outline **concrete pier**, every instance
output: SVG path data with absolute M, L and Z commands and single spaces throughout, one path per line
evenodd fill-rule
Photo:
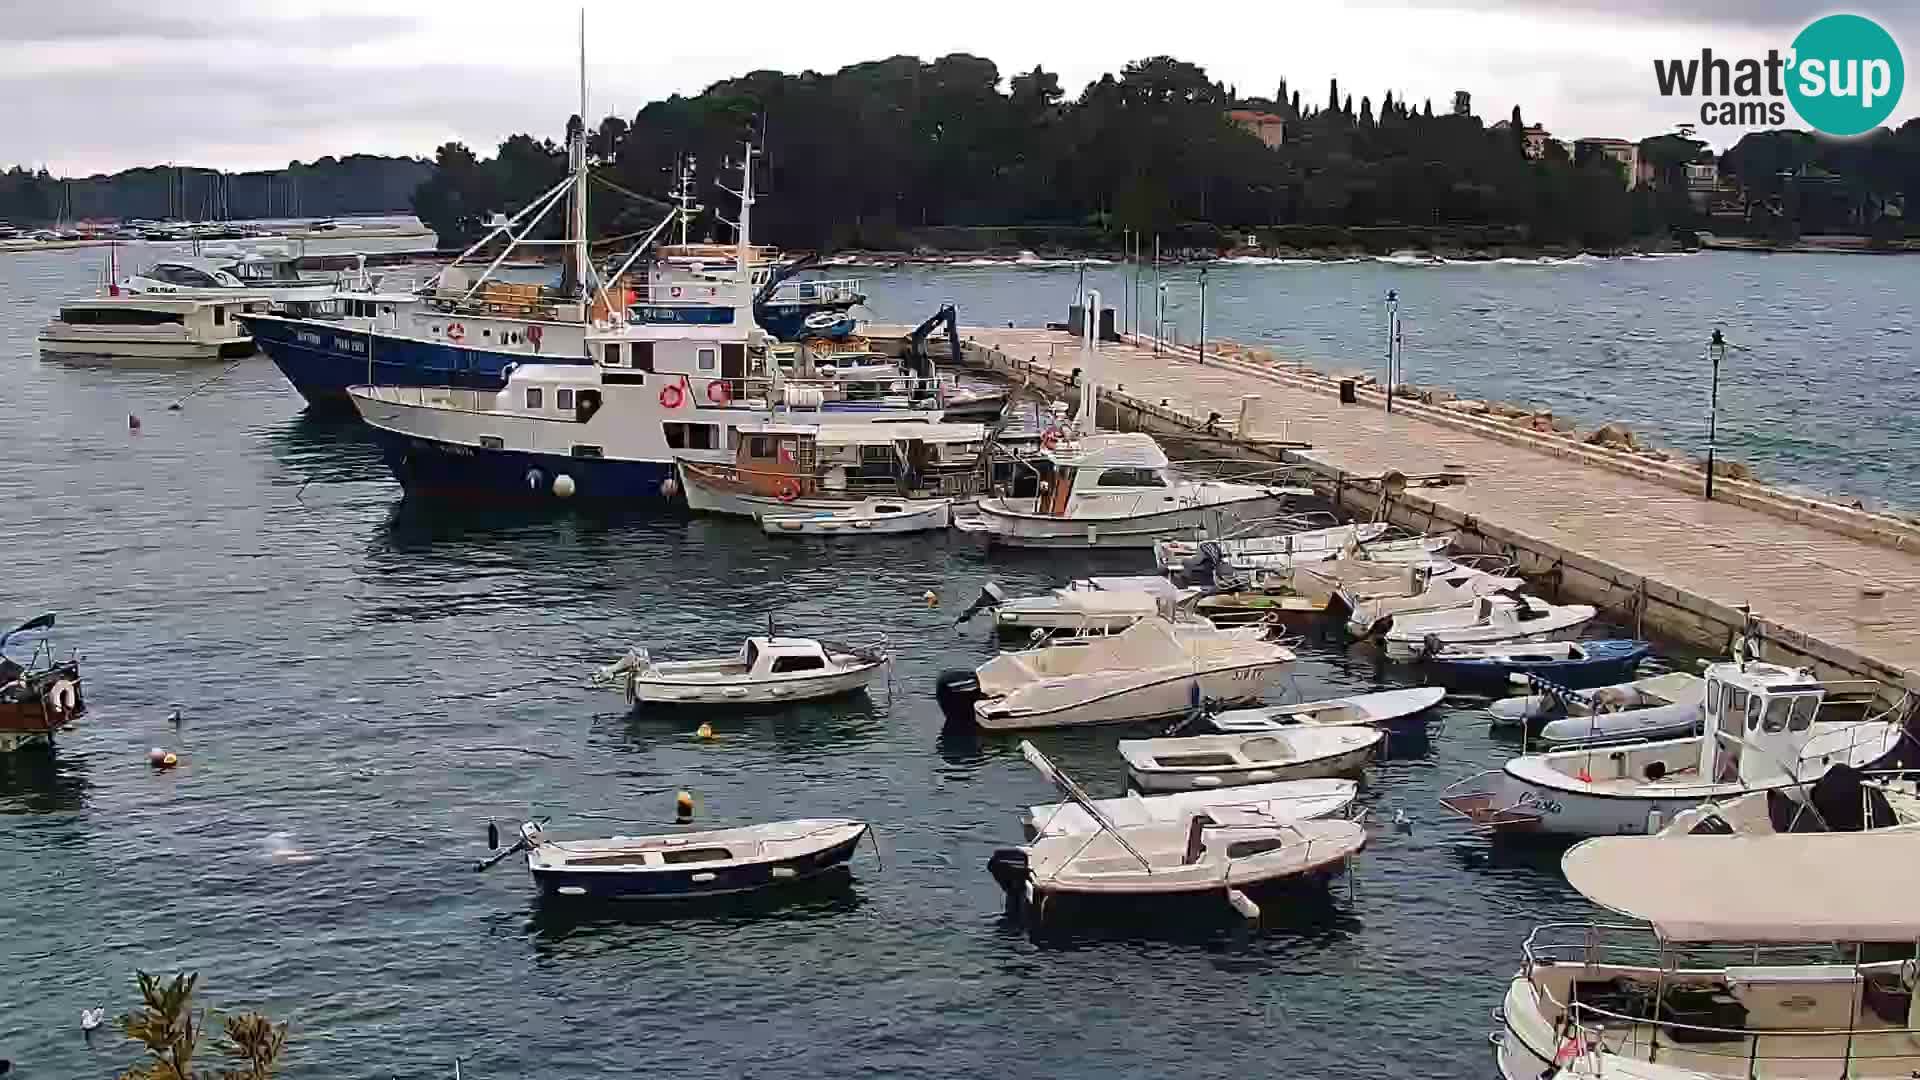
M 1549 592 L 1595 604 L 1629 626 L 1717 651 L 1727 649 L 1749 604 L 1767 659 L 1810 666 L 1826 679 L 1873 679 L 1892 693 L 1920 689 L 1920 531 L 1908 522 L 1750 483 L 1716 478 L 1714 502 L 1702 498 L 1703 474 L 1686 464 L 1600 447 L 1443 407 L 1396 399 L 1390 416 L 1380 386 L 1359 385 L 1355 404 L 1341 404 L 1338 380 L 1231 345 L 1209 343 L 1207 355 L 1133 338 L 1102 345 L 1098 360 L 1103 426 L 1177 434 L 1209 431 L 1229 438 L 1231 455 L 1266 457 L 1307 466 L 1330 496 L 1358 512 L 1380 507 L 1381 478 L 1394 471 L 1416 479 L 1387 501 L 1391 520 L 1412 529 L 1458 533 L 1460 549 L 1506 554 Z M 1058 330 L 974 328 L 962 331 L 966 360 L 1064 398 L 1071 370 L 1083 365 L 1077 340 Z M 1464 483 L 1424 487 L 1419 478 L 1443 473 L 1466 477 Z

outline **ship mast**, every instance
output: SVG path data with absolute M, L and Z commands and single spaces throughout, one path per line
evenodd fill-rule
M 583 303 L 591 296 L 590 272 L 591 266 L 587 228 L 587 95 L 585 37 L 585 13 L 583 7 L 579 14 L 579 88 L 580 92 L 579 129 L 571 149 L 574 174 L 573 215 L 574 260 L 577 281 Z

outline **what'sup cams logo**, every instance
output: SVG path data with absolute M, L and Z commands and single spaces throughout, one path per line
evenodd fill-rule
M 1900 50 L 1891 35 L 1874 20 L 1851 14 L 1833 14 L 1814 21 L 1799 32 L 1785 56 L 1771 48 L 1764 59 L 1728 59 L 1703 48 L 1698 58 L 1653 60 L 1658 90 L 1663 97 L 1702 97 L 1698 115 L 1701 125 L 1784 126 L 1788 102 L 1804 122 L 1830 136 L 1852 136 L 1871 130 L 1886 120 L 1900 100 L 1904 85 L 1904 67 Z

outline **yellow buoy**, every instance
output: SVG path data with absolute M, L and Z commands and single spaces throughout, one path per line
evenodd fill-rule
M 938 605 L 938 595 L 932 590 L 927 590 L 923 595 L 923 600 L 930 609 Z
M 702 740 L 714 738 L 714 732 L 710 723 L 704 721 L 696 731 L 696 736 Z

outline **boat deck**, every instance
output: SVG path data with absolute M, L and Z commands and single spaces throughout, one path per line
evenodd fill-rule
M 1335 379 L 1250 354 L 1197 356 L 1191 349 L 1156 355 L 1147 340 L 1103 344 L 1099 359 L 1104 402 L 1124 427 L 1173 432 L 1203 428 L 1216 412 L 1215 433 L 1236 439 L 1311 444 L 1283 456 L 1311 467 L 1352 507 L 1378 505 L 1377 488 L 1368 482 L 1396 469 L 1412 479 L 1390 513 L 1402 525 L 1463 533 L 1462 545 L 1517 555 L 1526 573 L 1556 572 L 1566 593 L 1679 638 L 1724 648 L 1745 604 L 1752 605 L 1771 656 L 1816 665 L 1824 676 L 1865 678 L 1920 691 L 1920 622 L 1905 616 L 1920 605 L 1920 528 L 1893 518 L 1799 497 L 1752 483 L 1719 480 L 1713 503 L 1700 496 L 1701 475 L 1674 462 L 1582 445 L 1578 441 L 1444 408 L 1397 401 L 1389 416 L 1378 388 L 1360 387 L 1357 404 L 1341 405 Z M 968 358 L 1060 395 L 1068 373 L 1082 363 L 1076 341 L 1064 332 L 1013 328 L 964 329 Z M 1439 473 L 1465 474 L 1464 484 L 1422 486 L 1421 478 Z

